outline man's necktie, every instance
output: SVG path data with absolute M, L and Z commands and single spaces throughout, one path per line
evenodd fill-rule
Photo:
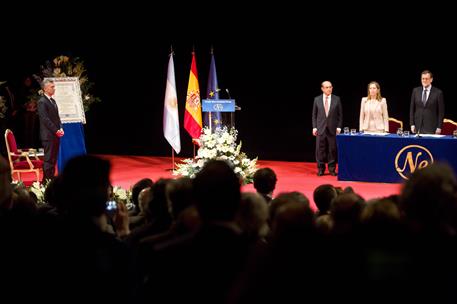
M 424 89 L 423 91 L 422 98 L 422 102 L 424 106 L 426 105 L 427 97 L 427 89 Z
M 56 109 L 57 109 L 57 105 L 55 100 L 52 98 L 50 98 L 50 100 Z
M 329 107 L 328 104 L 328 96 L 325 97 L 324 107 L 326 116 L 328 116 Z

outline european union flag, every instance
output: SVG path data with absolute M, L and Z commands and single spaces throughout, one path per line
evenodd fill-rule
M 218 84 L 214 54 L 211 50 L 211 60 L 209 74 L 208 78 L 207 93 L 207 99 L 219 99 L 219 92 L 220 90 Z M 206 112 L 204 120 L 206 126 L 211 126 L 211 129 L 214 130 L 217 128 L 222 127 L 222 121 L 220 112 Z M 211 123 L 210 120 L 210 113 L 211 115 Z

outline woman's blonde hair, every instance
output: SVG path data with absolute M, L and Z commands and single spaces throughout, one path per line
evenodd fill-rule
M 378 90 L 377 93 L 376 97 L 375 99 L 379 101 L 383 100 L 382 99 L 380 86 L 378 82 L 374 81 L 373 81 L 369 83 L 367 87 L 367 97 L 368 101 L 370 98 L 371 100 L 370 91 L 369 89 L 371 85 L 374 84 Z

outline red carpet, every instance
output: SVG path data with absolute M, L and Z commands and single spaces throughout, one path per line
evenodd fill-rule
M 346 187 L 351 186 L 355 192 L 367 199 L 386 196 L 399 193 L 401 185 L 397 184 L 373 183 L 338 181 L 336 177 L 325 175 L 320 177 L 316 176 L 317 170 L 315 163 L 272 161 L 260 160 L 258 163 L 259 167 L 270 167 L 276 172 L 278 179 L 275 195 L 285 191 L 299 191 L 305 194 L 310 200 L 314 208 L 312 196 L 314 189 L 319 185 L 328 183 L 335 186 Z M 110 160 L 112 165 L 112 171 L 111 180 L 113 185 L 125 188 L 130 188 L 134 183 L 142 178 L 148 177 L 155 181 L 160 178 L 173 178 L 171 170 L 172 166 L 171 157 L 131 156 L 99 155 L 101 157 Z M 26 184 L 29 185 L 34 177 L 33 175 L 23 175 Z M 255 191 L 252 184 L 243 187 L 243 191 Z
M 327 183 L 342 187 L 350 186 L 359 194 L 368 199 L 396 194 L 400 192 L 400 184 L 371 183 L 357 182 L 338 181 L 336 177 L 325 175 L 319 178 L 316 174 L 317 170 L 315 163 L 272 161 L 262 161 L 258 161 L 259 167 L 270 167 L 276 172 L 278 179 L 277 187 L 274 194 L 278 194 L 285 191 L 299 191 L 305 194 L 310 200 L 314 208 L 312 196 L 314 190 L 317 186 Z M 169 170 L 172 166 L 171 157 L 125 156 L 102 155 L 100 156 L 111 161 L 112 165 L 112 174 L 111 178 L 113 185 L 116 185 L 128 188 L 137 181 L 142 178 L 148 177 L 155 181 L 159 178 L 173 178 L 172 172 Z M 254 191 L 253 184 L 243 186 L 243 191 Z

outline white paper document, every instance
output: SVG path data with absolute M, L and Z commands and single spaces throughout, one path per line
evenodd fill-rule
M 384 136 L 389 135 L 389 133 L 385 133 L 373 132 L 363 132 L 364 135 L 369 135 L 380 136 Z
M 439 138 L 443 137 L 446 135 L 436 134 L 424 134 L 416 135 L 418 134 L 414 135 L 417 137 L 421 136 L 419 137 L 426 137 Z

